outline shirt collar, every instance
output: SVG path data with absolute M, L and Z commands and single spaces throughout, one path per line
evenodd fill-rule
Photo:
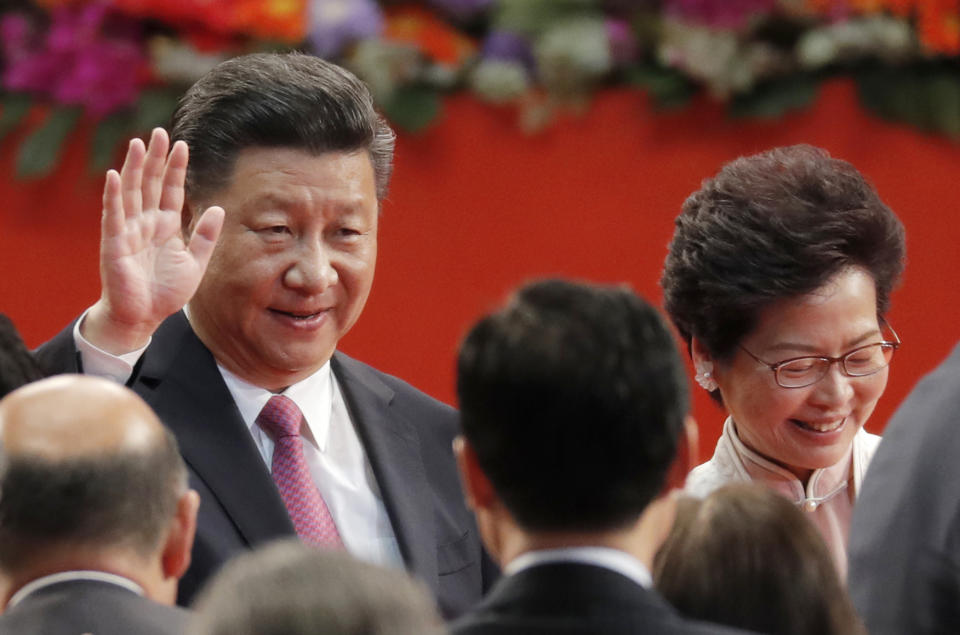
M 332 405 L 333 377 L 329 360 L 323 366 L 311 375 L 285 389 L 282 394 L 294 401 L 303 414 L 307 426 L 320 451 L 325 451 L 329 436 Z M 235 402 L 246 425 L 253 431 L 256 426 L 256 418 L 274 393 L 245 381 L 218 364 L 218 368 Z
M 504 570 L 505 575 L 513 575 L 525 569 L 542 564 L 570 562 L 593 565 L 612 570 L 629 578 L 644 588 L 650 588 L 652 584 L 652 577 L 648 569 L 642 562 L 626 552 L 608 547 L 588 546 L 584 547 L 570 547 L 530 551 L 522 554 L 508 563 Z
M 144 596 L 144 590 L 140 585 L 127 578 L 118 575 L 105 572 L 89 570 L 60 572 L 35 579 L 22 587 L 12 596 L 7 604 L 7 609 L 11 608 L 22 601 L 29 595 L 39 590 L 59 583 L 75 581 L 94 581 L 112 584 L 125 588 L 139 595 Z
M 722 435 L 728 442 L 740 461 L 749 478 L 763 480 L 798 504 L 808 499 L 818 499 L 832 495 L 839 488 L 848 481 L 851 472 L 852 444 L 839 462 L 830 466 L 814 470 L 808 480 L 806 488 L 792 472 L 747 447 L 738 436 L 733 419 L 728 417 L 725 422 Z

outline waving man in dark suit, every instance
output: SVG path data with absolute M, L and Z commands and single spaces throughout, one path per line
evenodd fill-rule
M 376 258 L 379 204 L 387 192 L 395 135 L 374 110 L 368 89 L 348 71 L 309 55 L 260 54 L 225 61 L 187 90 L 172 119 L 172 148 L 164 131 L 155 129 L 148 146 L 134 138 L 120 173 L 109 171 L 105 187 L 101 258 L 102 296 L 79 320 L 40 351 L 48 370 L 82 370 L 130 383 L 175 433 L 202 501 L 194 562 L 181 587 L 181 600 L 187 600 L 207 576 L 236 551 L 295 531 L 307 542 L 348 551 L 374 563 L 407 567 L 433 590 L 445 615 L 457 614 L 482 594 L 481 550 L 470 513 L 462 503 L 451 448 L 456 429 L 455 411 L 402 382 L 335 351 L 338 342 L 359 317 L 371 288 Z

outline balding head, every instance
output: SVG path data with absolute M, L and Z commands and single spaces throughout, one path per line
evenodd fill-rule
M 0 567 L 10 573 L 30 566 L 37 558 L 54 551 L 96 553 L 110 551 L 130 553 L 149 561 L 161 548 L 186 486 L 186 471 L 173 437 L 162 425 L 150 408 L 130 390 L 105 380 L 82 376 L 60 376 L 32 383 L 9 394 L 0 404 Z
M 161 442 L 165 430 L 149 406 L 132 391 L 105 379 L 80 375 L 62 375 L 27 385 L 11 393 L 0 402 L 0 441 L 7 457 L 34 457 L 52 462 L 67 461 L 106 455 L 145 451 Z

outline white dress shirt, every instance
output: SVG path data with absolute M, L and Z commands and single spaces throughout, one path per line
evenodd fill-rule
M 398 543 L 370 465 L 349 414 L 341 391 L 328 362 L 312 375 L 286 389 L 283 394 L 294 401 L 303 413 L 309 435 L 302 434 L 305 458 L 313 480 L 330 511 L 344 545 L 349 553 L 368 562 L 398 568 L 404 566 Z M 267 467 L 271 468 L 274 443 L 256 423 L 256 418 L 273 393 L 244 381 L 218 364 L 218 368 Z M 74 338 L 86 374 L 101 376 L 122 383 L 126 382 L 146 347 L 117 357 L 99 349 L 82 337 L 79 327 L 85 315 L 74 326 Z
M 504 570 L 505 575 L 513 575 L 523 570 L 539 565 L 557 563 L 576 563 L 593 565 L 614 571 L 631 579 L 644 588 L 652 588 L 652 577 L 649 570 L 642 562 L 626 552 L 606 547 L 587 546 L 583 547 L 571 547 L 530 551 L 522 554 L 508 563 Z

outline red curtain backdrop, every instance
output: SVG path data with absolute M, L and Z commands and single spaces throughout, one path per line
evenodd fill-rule
M 395 176 L 381 222 L 378 273 L 365 313 L 340 347 L 346 352 L 405 379 L 442 400 L 455 404 L 454 363 L 458 341 L 476 318 L 497 305 L 513 287 L 534 277 L 563 276 L 609 283 L 626 283 L 659 305 L 662 301 L 658 281 L 674 218 L 686 196 L 729 159 L 775 146 L 805 142 L 820 146 L 858 166 L 907 225 L 908 264 L 901 288 L 894 293 L 890 318 L 905 342 L 892 368 L 889 386 L 868 427 L 877 433 L 916 381 L 948 354 L 960 331 L 960 286 L 953 277 L 959 267 L 960 224 L 955 218 L 960 191 L 960 144 L 875 119 L 859 109 L 852 84 L 839 82 L 825 86 L 815 108 L 775 121 L 730 121 L 718 106 L 701 101 L 678 113 L 655 113 L 642 95 L 628 91 L 601 93 L 584 116 L 566 116 L 545 132 L 530 137 L 519 132 L 512 110 L 491 108 L 464 96 L 447 99 L 440 123 L 422 135 L 399 135 Z M 102 175 L 90 175 L 86 165 L 90 130 L 75 136 L 56 175 L 39 183 L 13 180 L 15 149 L 23 135 L 7 137 L 0 147 L 0 249 L 4 263 L 0 284 L 0 310 L 11 316 L 31 347 L 40 344 L 96 299 L 99 289 L 97 258 Z M 709 458 L 724 416 L 697 388 L 693 408 L 701 427 L 701 459 Z

